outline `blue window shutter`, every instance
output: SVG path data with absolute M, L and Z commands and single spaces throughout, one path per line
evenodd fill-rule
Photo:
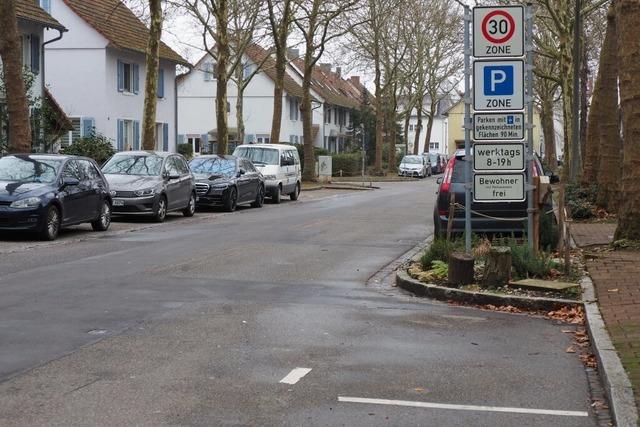
M 124 124 L 123 120 L 118 119 L 117 122 L 117 150 L 120 151 L 124 151 Z
M 201 135 L 201 143 L 200 148 L 201 146 L 201 151 L 207 151 L 209 148 L 209 137 L 208 133 L 205 133 Z
M 163 126 L 163 151 L 169 151 L 169 127 L 168 123 L 164 123 Z
M 138 95 L 139 91 L 139 68 L 138 64 L 132 64 L 133 70 L 133 93 Z
M 49 0 L 41 0 L 41 6 L 47 13 L 51 14 L 51 1 Z
M 139 150 L 140 148 L 140 121 L 135 120 L 133 123 L 133 149 L 135 150 Z
M 124 91 L 124 63 L 118 59 L 117 64 L 117 89 L 120 93 Z
M 30 43 L 31 55 L 31 71 L 35 74 L 39 74 L 40 68 L 40 37 L 37 35 L 31 35 Z
M 158 71 L 158 79 L 157 86 L 158 84 L 157 91 L 157 97 L 160 98 L 164 98 L 164 70 L 160 68 Z
M 95 126 L 95 122 L 94 118 L 89 117 L 85 117 L 83 118 L 82 119 L 82 137 L 86 138 L 92 135 Z

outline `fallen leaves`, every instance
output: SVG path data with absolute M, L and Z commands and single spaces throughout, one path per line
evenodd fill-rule
M 573 346 L 569 346 L 565 351 L 567 353 L 575 353 L 576 351 Z
M 584 324 L 585 319 L 584 315 L 584 311 L 582 307 L 571 307 L 565 306 L 558 310 L 548 312 L 546 316 L 555 320 L 559 320 L 567 323 L 574 324 Z
M 584 353 L 579 356 L 580 359 L 584 365 L 590 368 L 596 369 L 598 365 L 597 366 L 597 361 L 596 356 L 590 353 Z

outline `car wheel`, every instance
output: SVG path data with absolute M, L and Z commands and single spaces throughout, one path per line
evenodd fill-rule
M 196 197 L 194 193 L 192 193 L 190 197 L 189 202 L 187 206 L 183 211 L 183 215 L 186 217 L 190 217 L 194 216 L 196 208 Z
M 161 195 L 158 201 L 158 202 L 154 216 L 155 221 L 160 223 L 165 221 L 167 213 L 167 201 L 166 196 L 162 195 Z
M 281 187 L 279 186 L 277 186 L 273 192 L 271 198 L 273 203 L 276 204 L 280 204 L 281 202 Z
M 110 227 L 111 221 L 111 206 L 108 200 L 103 200 L 102 207 L 100 215 L 95 221 L 91 222 L 92 229 L 95 231 L 106 231 Z
M 55 240 L 58 235 L 60 228 L 61 222 L 60 213 L 57 207 L 51 205 L 47 210 L 45 217 L 45 223 L 43 228 L 40 234 L 40 239 L 47 241 L 51 241 Z
M 290 193 L 290 195 L 289 195 L 291 200 L 294 201 L 298 200 L 298 199 L 300 192 L 300 184 L 298 183 L 297 182 L 294 192 Z
M 224 209 L 228 212 L 234 212 L 237 206 L 237 191 L 235 187 L 231 187 L 227 198 L 225 202 Z
M 255 208 L 260 208 L 264 205 L 265 192 L 264 188 L 261 184 L 258 189 L 255 201 L 250 205 Z

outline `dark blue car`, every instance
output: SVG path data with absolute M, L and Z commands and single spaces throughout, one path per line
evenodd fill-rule
M 102 173 L 93 160 L 81 157 L 57 155 L 23 154 L 16 154 L 0 158 L 0 230 L 36 232 L 43 240 L 54 240 L 62 227 L 89 222 L 95 231 L 107 231 L 111 222 L 111 199 L 108 185 Z

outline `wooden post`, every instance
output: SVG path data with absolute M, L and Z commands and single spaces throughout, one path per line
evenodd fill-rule
M 471 255 L 464 253 L 452 253 L 449 258 L 448 275 L 448 280 L 450 284 L 459 285 L 467 285 L 474 282 L 474 260 Z
M 447 228 L 447 233 L 446 237 L 447 241 L 450 241 L 452 232 L 454 218 L 455 216 L 455 194 L 453 191 L 450 196 L 450 202 L 448 219 Z
M 565 225 L 565 219 L 564 214 L 565 216 L 564 201 L 565 194 L 564 187 L 564 183 L 561 183 L 559 188 L 558 209 L 558 217 L 559 235 L 558 250 L 561 251 L 564 249 L 565 237 L 566 230 Z
M 540 234 L 540 184 L 540 177 L 536 175 L 533 179 L 534 190 L 533 193 L 534 204 L 535 210 L 533 214 L 533 246 L 534 253 L 537 253 L 539 250 Z
M 490 287 L 503 285 L 508 283 L 510 279 L 512 261 L 511 256 L 511 247 L 498 246 L 496 247 L 491 247 L 485 266 L 483 278 L 483 285 Z

